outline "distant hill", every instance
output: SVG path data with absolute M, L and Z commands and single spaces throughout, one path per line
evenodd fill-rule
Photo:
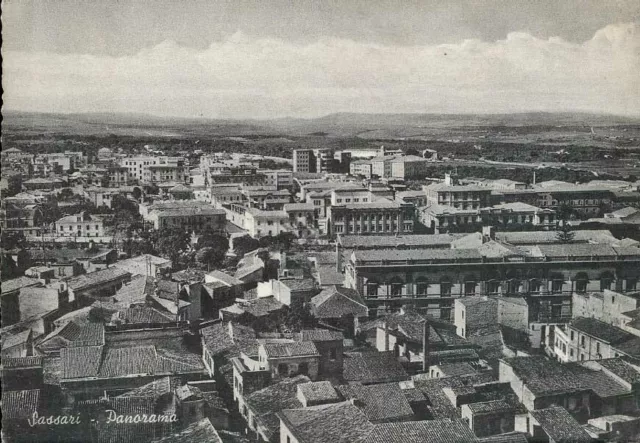
M 268 120 L 231 120 L 163 117 L 134 113 L 110 113 L 58 114 L 3 111 L 3 128 L 23 131 L 60 132 L 72 134 L 121 135 L 188 136 L 209 135 L 232 136 L 252 135 L 331 136 L 365 136 L 369 133 L 377 138 L 411 136 L 425 132 L 438 132 L 449 129 L 492 127 L 574 127 L 597 126 L 640 125 L 640 118 L 632 118 L 582 113 L 525 113 L 477 115 L 469 114 L 375 114 L 337 113 L 310 119 L 284 118 Z

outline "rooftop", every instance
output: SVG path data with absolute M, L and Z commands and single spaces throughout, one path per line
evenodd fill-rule
M 389 352 L 349 352 L 344 354 L 344 360 L 343 377 L 348 382 L 374 383 L 393 382 L 399 382 L 410 378 L 407 373 L 390 350 Z
M 356 290 L 351 289 L 340 286 L 332 286 L 325 289 L 317 295 L 313 297 L 310 301 L 314 315 L 319 318 L 339 318 L 346 314 L 352 314 L 357 317 L 367 316 L 368 310 L 367 306 Z
M 70 278 L 67 282 L 68 287 L 73 290 L 77 291 L 90 288 L 97 285 L 120 279 L 125 279 L 131 275 L 130 273 L 117 267 L 111 267 L 109 268 Z
M 413 417 L 414 413 L 406 397 L 403 393 L 398 383 L 393 383 L 365 385 L 355 383 L 347 385 L 338 386 L 337 389 L 346 400 L 355 400 L 357 406 L 361 408 L 370 421 L 404 420 Z
M 12 391 L 2 390 L 2 409 L 3 421 L 14 419 L 24 419 L 31 418 L 34 412 L 38 411 L 40 400 L 40 390 L 26 390 Z
M 298 342 L 278 343 L 262 343 L 261 345 L 264 349 L 268 359 L 276 358 L 289 357 L 318 356 L 320 355 L 314 343 L 310 341 L 302 341 Z
M 303 383 L 298 385 L 298 390 L 309 404 L 320 402 L 331 403 L 340 401 L 340 397 L 332 385 L 329 381 L 319 381 L 315 382 Z
M 592 440 L 588 433 L 584 429 L 575 419 L 572 415 L 563 408 L 558 406 L 553 406 L 548 408 L 531 411 L 530 413 L 533 417 L 540 425 L 546 434 L 555 442 L 591 442 Z
M 347 443 L 358 442 L 373 430 L 373 426 L 361 410 L 349 402 L 338 403 L 297 409 L 284 409 L 278 415 L 295 436 L 299 443 L 319 443 L 334 442 Z

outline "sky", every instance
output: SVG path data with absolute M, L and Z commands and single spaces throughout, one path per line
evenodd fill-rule
M 314 117 L 336 112 L 390 113 L 502 113 L 536 111 L 575 111 L 640 116 L 640 1 L 636 0 L 351 0 L 297 1 L 135 0 L 3 0 L 2 13 L 4 109 L 44 112 L 135 112 L 164 116 L 230 118 Z

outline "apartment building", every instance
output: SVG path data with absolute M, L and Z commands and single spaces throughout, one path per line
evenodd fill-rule
M 102 218 L 95 215 L 91 215 L 85 212 L 81 212 L 80 214 L 65 216 L 58 220 L 55 224 L 55 229 L 58 236 L 63 237 L 100 237 L 104 236 L 104 227 Z
M 381 234 L 400 233 L 408 234 L 414 232 L 414 207 L 410 204 L 401 203 L 385 199 L 377 199 L 373 201 L 335 204 L 328 209 L 328 231 L 329 235 L 344 234 L 369 235 Z M 368 201 L 371 197 L 365 197 Z

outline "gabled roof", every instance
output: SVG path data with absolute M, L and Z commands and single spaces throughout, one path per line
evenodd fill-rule
M 70 289 L 77 291 L 89 288 L 93 286 L 119 279 L 125 279 L 131 275 L 130 273 L 122 269 L 115 267 L 111 267 L 109 268 L 78 276 L 67 280 L 67 284 Z
M 632 384 L 636 384 L 640 383 L 640 369 L 637 368 L 621 358 L 608 359 L 598 360 L 598 364 L 628 383 Z
M 399 383 L 374 384 L 365 386 L 360 384 L 354 383 L 354 384 L 338 386 L 337 389 L 346 400 L 355 400 L 358 407 L 361 408 L 369 420 L 374 421 L 381 421 L 404 420 L 413 417 L 414 413 L 407 399 L 400 388 Z
M 333 404 L 316 406 L 300 409 L 284 409 L 278 415 L 295 437 L 299 443 L 324 443 L 329 442 L 346 443 L 358 442 L 363 436 L 367 435 L 373 430 L 373 426 L 361 410 L 349 402 L 344 402 Z
M 171 383 L 169 377 L 165 377 L 155 380 L 142 386 L 121 394 L 117 397 L 148 397 L 157 398 L 163 395 L 167 394 L 171 392 Z
M 12 335 L 8 335 L 7 337 L 3 339 L 2 344 L 2 349 L 4 350 L 13 347 L 26 344 L 33 334 L 31 328 L 26 330 L 22 331 Z
M 297 408 L 303 407 L 297 398 L 297 386 L 301 384 L 310 382 L 310 378 L 300 375 L 293 378 L 286 378 L 274 384 L 245 396 L 245 402 L 251 408 L 260 424 L 265 428 L 265 433 L 269 439 L 278 433 L 280 422 L 276 414 L 284 409 Z
M 218 443 L 223 443 L 223 441 L 216 430 L 213 426 L 208 418 L 204 418 L 204 419 L 190 424 L 178 432 L 159 440 L 153 440 L 153 443 L 190 443 L 195 442 Z
M 230 287 L 243 285 L 243 282 L 237 278 L 225 273 L 221 271 L 216 270 L 208 273 L 207 276 L 214 279 L 214 280 L 219 281 Z
M 343 377 L 348 382 L 376 383 L 387 382 L 396 382 L 410 379 L 407 373 L 390 350 L 389 352 L 350 352 L 344 354 L 344 360 Z
M 3 295 L 11 292 L 16 291 L 24 287 L 37 286 L 41 286 L 42 282 L 38 279 L 29 277 L 22 276 L 14 279 L 3 281 L 1 285 L 1 292 Z
M 351 314 L 357 317 L 367 316 L 368 310 L 367 306 L 357 291 L 339 286 L 333 286 L 325 289 L 311 299 L 313 314 L 318 318 L 341 318 L 342 316 Z
M 12 391 L 2 390 L 2 412 L 3 420 L 16 419 L 24 419 L 31 418 L 34 412 L 38 410 L 40 399 L 40 390 L 26 390 Z
M 262 343 L 261 345 L 264 349 L 268 359 L 276 358 L 289 357 L 318 356 L 320 355 L 314 343 L 310 341 L 299 341 L 301 342 L 275 343 Z
M 298 385 L 298 391 L 304 398 L 308 404 L 317 403 L 315 402 L 331 403 L 340 401 L 340 397 L 335 389 L 329 381 L 318 381 L 316 382 L 303 383 Z
M 422 443 L 426 442 L 449 443 L 464 443 L 479 442 L 478 438 L 473 434 L 468 425 L 461 420 L 453 419 L 437 419 L 435 420 L 416 421 L 397 423 L 387 423 L 375 425 L 374 429 L 362 440 L 363 442 L 378 443 Z
M 533 417 L 540 425 L 544 431 L 554 442 L 561 443 L 567 443 L 588 442 L 592 441 L 591 437 L 575 419 L 572 415 L 563 408 L 558 406 L 553 406 L 548 408 L 531 411 L 530 413 Z

